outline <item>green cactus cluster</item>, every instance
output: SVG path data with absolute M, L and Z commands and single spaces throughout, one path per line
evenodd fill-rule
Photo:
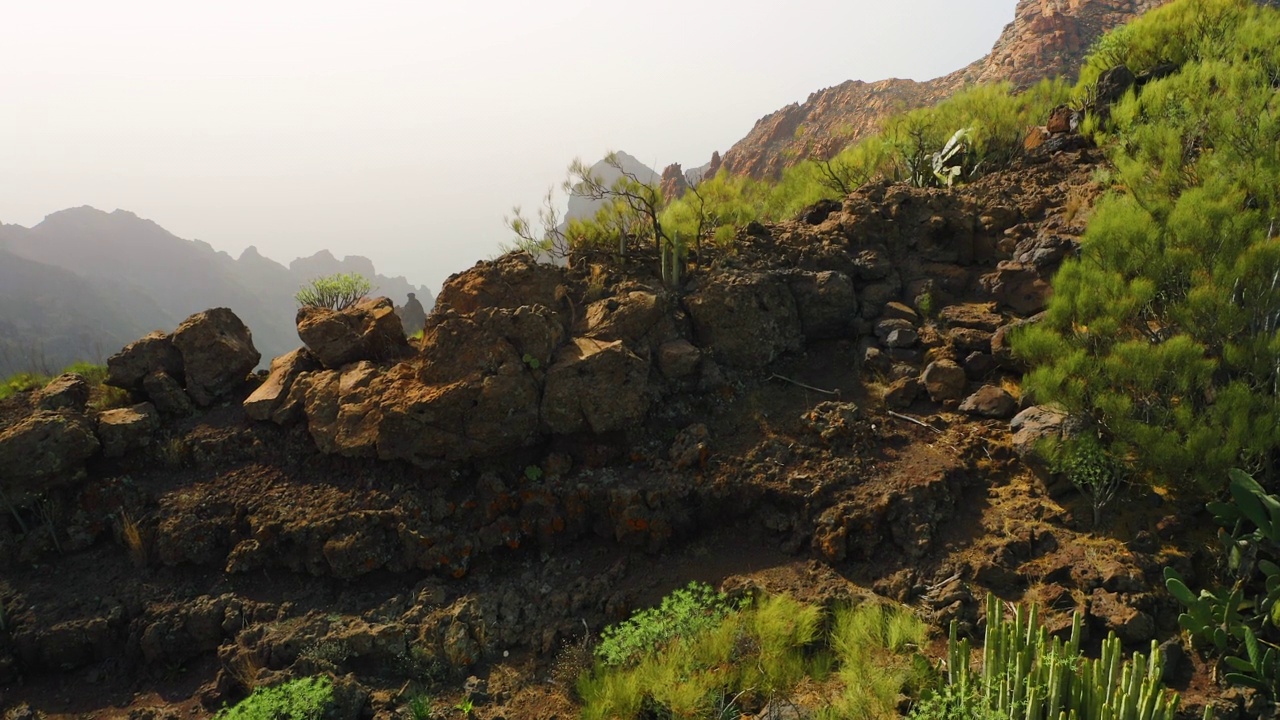
M 952 706 L 941 709 L 927 699 L 920 705 L 928 711 L 913 713 L 913 717 L 996 717 L 1016 720 L 1173 720 L 1180 699 L 1161 684 L 1162 658 L 1154 641 L 1149 657 L 1137 652 L 1126 660 L 1119 640 L 1113 633 L 1103 642 L 1101 656 L 1095 660 L 1080 655 L 1082 621 L 1078 612 L 1074 616 L 1069 640 L 1051 636 L 1040 620 L 1038 606 L 1018 606 L 1011 619 L 1004 618 L 1000 601 L 990 594 L 987 598 L 987 622 L 980 670 L 975 670 L 970 662 L 971 645 L 968 639 L 959 639 L 955 621 L 951 625 L 945 683 L 941 696 Z
M 1186 608 L 1179 618 L 1180 626 L 1191 636 L 1193 643 L 1220 656 L 1227 669 L 1222 678 L 1230 684 L 1254 688 L 1275 697 L 1280 696 L 1280 600 L 1280 566 L 1274 560 L 1280 558 L 1280 498 L 1267 493 L 1252 477 L 1240 470 L 1229 472 L 1231 503 L 1212 502 L 1207 506 L 1222 528 L 1219 533 L 1232 586 L 1228 588 L 1191 590 L 1179 573 L 1168 567 L 1164 573 L 1167 590 Z

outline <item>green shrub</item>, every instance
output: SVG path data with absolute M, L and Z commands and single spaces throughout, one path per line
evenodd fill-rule
M 1280 287 L 1273 281 L 1280 273 L 1280 142 L 1280 94 L 1280 12 L 1239 0 L 1180 0 L 1144 16 L 1103 43 L 1104 49 L 1140 70 L 1163 61 L 1181 63 L 1179 71 L 1114 104 L 1107 127 L 1099 135 L 1114 166 L 1112 191 L 1099 201 L 1085 233 L 1079 257 L 1067 259 L 1054 280 L 1054 292 L 1044 321 L 1014 335 L 1014 351 L 1033 367 L 1024 384 L 1043 402 L 1055 403 L 1092 426 L 1107 428 L 1106 453 L 1132 463 L 1137 475 L 1155 484 L 1170 483 L 1213 493 L 1231 467 L 1267 468 L 1269 455 L 1280 446 L 1279 364 Z M 1116 61 L 1110 57 L 1092 61 L 1092 69 Z
M 822 720 L 895 718 L 902 693 L 917 691 L 932 675 L 927 662 L 916 652 L 925 640 L 925 626 L 905 609 L 889 609 L 873 604 L 837 608 L 829 618 L 818 608 L 784 596 L 766 596 L 749 606 L 729 609 L 713 622 L 699 623 L 697 629 L 638 650 L 627 664 L 608 665 L 600 661 L 578 680 L 583 718 L 628 719 L 642 717 L 701 718 L 735 718 L 773 702 L 793 701 L 798 686 L 808 678 L 827 690 L 825 701 L 810 700 Z M 684 593 L 676 605 L 690 604 Z
M 659 606 L 638 611 L 630 619 L 605 629 L 596 650 L 597 657 L 607 666 L 620 666 L 634 663 L 646 652 L 659 648 L 681 637 L 691 637 L 718 624 L 733 608 L 725 595 L 704 584 L 692 582 L 685 588 L 676 590 L 662 600 Z
M 368 295 L 373 290 L 370 281 L 356 273 L 330 275 L 313 280 L 298 291 L 295 298 L 300 307 L 311 307 L 341 310 L 351 306 Z
M 215 716 L 215 720 L 319 720 L 334 705 L 332 681 L 323 675 L 287 681 L 277 686 L 257 689 L 249 696 L 234 706 L 222 710 Z

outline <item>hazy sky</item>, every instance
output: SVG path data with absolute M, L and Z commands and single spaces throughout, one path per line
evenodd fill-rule
M 322 248 L 371 257 L 380 272 L 437 288 L 446 276 L 492 255 L 510 238 L 501 221 L 514 203 L 533 207 L 575 156 L 592 162 L 611 149 L 624 150 L 659 170 L 671 161 L 697 167 L 744 136 L 758 118 L 821 88 L 852 79 L 933 78 L 984 56 L 1013 14 L 1015 0 L 796 0 L 772 3 L 720 0 L 413 2 L 245 1 L 173 2 L 44 1 L 8 3 L 0 37 L 0 221 L 31 226 L 53 211 L 80 205 L 130 210 L 187 239 L 201 239 L 236 256 L 249 244 L 282 263 Z

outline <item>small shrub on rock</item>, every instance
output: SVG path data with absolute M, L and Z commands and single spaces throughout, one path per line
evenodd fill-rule
M 371 282 L 355 272 L 346 274 L 336 274 L 315 279 L 300 289 L 295 298 L 300 307 L 313 307 L 343 310 L 359 301 L 372 291 Z

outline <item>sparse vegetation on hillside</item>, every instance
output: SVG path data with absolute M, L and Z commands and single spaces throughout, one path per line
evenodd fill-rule
M 629 650 L 624 662 L 612 662 L 613 653 L 606 653 L 578 682 L 583 718 L 634 718 L 655 716 L 681 718 L 733 718 L 771 706 L 776 714 L 780 708 L 798 707 L 797 688 L 806 683 L 823 699 L 810 698 L 802 704 L 822 718 L 894 718 L 903 693 L 917 693 L 932 675 L 929 663 L 917 655 L 925 639 L 925 626 L 907 611 L 870 604 L 839 608 L 828 618 L 820 608 L 783 596 L 765 596 L 752 604 L 732 609 L 707 589 L 679 591 L 662 603 L 614 629 L 610 636 L 633 635 L 640 627 L 673 629 L 645 646 Z
M 323 675 L 291 680 L 276 686 L 258 689 L 235 706 L 222 710 L 214 717 L 218 720 L 320 720 L 334 705 L 333 682 Z
M 1015 350 L 1034 367 L 1026 382 L 1039 401 L 1061 404 L 1081 426 L 1080 437 L 1098 437 L 1110 455 L 1150 482 L 1216 491 L 1228 469 L 1239 465 L 1268 478 L 1274 474 L 1273 454 L 1280 445 L 1280 334 L 1280 222 L 1280 13 L 1240 0 L 1184 0 L 1162 8 L 1105 38 L 1081 81 L 1096 79 L 1101 66 L 1123 60 L 1138 74 L 1171 62 L 1179 68 L 1116 103 L 1098 137 L 1114 165 L 1112 190 L 1096 205 L 1078 258 L 1067 260 L 1054 281 L 1055 294 L 1044 321 L 1017 336 Z

